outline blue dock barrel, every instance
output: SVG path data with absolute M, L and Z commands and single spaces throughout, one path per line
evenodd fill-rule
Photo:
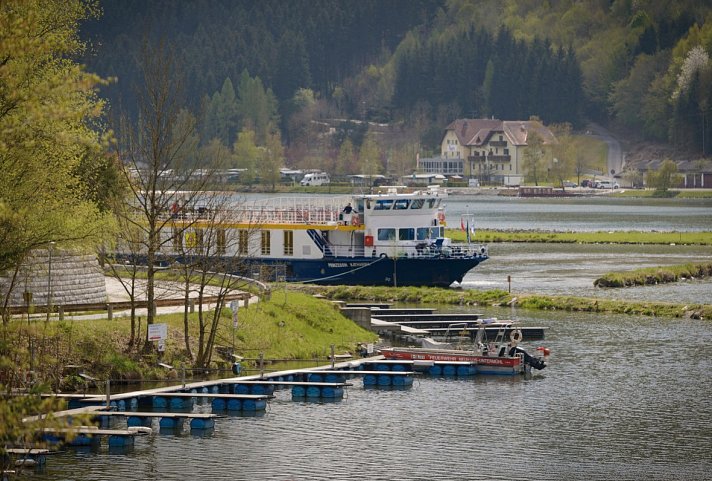
M 242 401 L 242 407 L 243 411 L 260 411 L 266 409 L 266 399 L 247 399 Z
M 307 376 L 307 382 L 324 382 L 324 378 L 321 374 L 309 373 Z
M 185 409 L 191 409 L 194 405 L 194 398 L 171 398 L 170 403 L 170 408 L 178 410 Z
M 325 382 L 334 383 L 342 383 L 346 380 L 344 375 L 339 373 L 330 373 L 325 376 L 324 380 Z
M 324 398 L 333 398 L 335 399 L 342 398 L 344 393 L 344 389 L 340 387 L 323 387 L 321 390 L 321 396 Z
M 91 445 L 94 441 L 93 437 L 86 434 L 78 434 L 68 443 L 72 446 L 87 446 Z
M 153 396 L 152 399 L 152 404 L 153 408 L 159 409 L 163 409 L 167 408 L 168 404 L 168 400 L 164 397 L 158 396 Z
M 320 387 L 314 386 L 308 386 L 306 390 L 306 397 L 311 398 L 316 398 L 321 397 L 321 391 Z
M 381 386 L 388 386 L 392 385 L 392 376 L 391 376 L 387 374 L 380 374 L 382 375 L 378 375 L 378 385 Z
M 151 427 L 152 423 L 152 418 L 148 417 L 138 416 L 129 416 L 127 419 L 127 426 L 129 427 L 142 426 L 147 427 Z
M 391 366 L 391 370 L 397 372 L 404 372 L 408 370 L 408 369 L 405 365 L 401 364 L 394 364 Z
M 394 376 L 392 380 L 393 387 L 394 386 L 409 386 L 413 384 L 413 377 L 410 375 L 403 375 L 401 376 Z
M 305 386 L 304 386 L 297 385 L 292 387 L 292 396 L 294 397 L 301 398 L 306 396 L 306 390 Z
M 389 365 L 384 363 L 376 363 L 374 366 L 374 370 L 379 371 L 389 371 L 391 370 Z
M 226 400 L 221 398 L 213 398 L 211 403 L 211 407 L 213 411 L 222 411 L 226 410 L 227 406 L 226 404 Z
M 228 399 L 226 407 L 228 411 L 237 411 L 242 410 L 243 406 L 243 404 L 242 400 L 238 399 Z
M 179 429 L 182 427 L 184 420 L 183 418 L 174 418 L 162 417 L 159 422 L 159 427 L 163 429 Z
M 377 376 L 373 374 L 366 374 L 363 376 L 363 380 L 364 386 L 375 386 L 377 383 Z
M 476 374 L 476 369 L 474 365 L 461 365 L 457 367 L 457 376 L 472 376 Z
M 456 375 L 457 371 L 456 366 L 452 365 L 447 365 L 443 366 L 442 371 L 443 376 L 450 377 L 452 377 Z
M 210 429 L 214 428 L 214 419 L 211 418 L 207 419 L 203 419 L 193 418 L 190 423 L 190 428 L 196 430 L 201 430 Z
M 274 390 L 274 385 L 251 385 L 250 388 L 250 392 L 251 394 L 260 395 L 269 395 L 273 394 Z
M 434 364 L 433 365 L 429 367 L 428 372 L 430 375 L 437 376 L 441 376 L 443 373 L 442 368 L 440 365 Z
M 250 386 L 245 384 L 235 384 L 233 390 L 234 394 L 249 394 L 250 392 Z

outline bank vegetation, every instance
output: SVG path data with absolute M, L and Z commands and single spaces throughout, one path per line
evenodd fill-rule
M 341 300 L 422 304 L 460 305 L 465 306 L 488 306 L 492 307 L 511 306 L 525 309 L 558 310 L 577 312 L 592 312 L 677 318 L 712 319 L 712 305 L 700 304 L 691 304 L 685 305 L 668 303 L 628 301 L 568 296 L 552 296 L 528 294 L 512 294 L 502 290 L 493 290 L 485 291 L 422 287 L 397 287 L 335 286 L 300 286 L 299 289 L 322 295 L 328 299 Z
M 669 266 L 662 266 L 638 269 L 626 272 L 614 272 L 608 273 L 594 281 L 594 285 L 598 287 L 613 288 L 656 284 L 676 282 L 683 280 L 704 278 L 712 275 L 712 263 L 705 263 L 697 264 L 689 263 L 689 264 Z
M 481 243 L 513 242 L 544 243 L 612 244 L 665 245 L 712 245 L 712 232 L 699 232 L 619 231 L 575 232 L 553 232 L 528 230 L 514 231 L 477 230 L 474 241 Z M 448 229 L 448 235 L 456 242 L 466 242 L 466 233 L 459 229 Z

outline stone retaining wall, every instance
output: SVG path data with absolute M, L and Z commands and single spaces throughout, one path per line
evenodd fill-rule
M 75 253 L 66 251 L 53 251 L 51 262 L 51 279 L 49 279 L 49 252 L 45 250 L 37 250 L 21 268 L 10 296 L 10 306 L 24 306 L 23 292 L 28 291 L 32 293 L 32 305 L 44 307 L 48 305 L 48 295 L 50 284 L 52 295 L 51 302 L 53 306 L 89 303 L 102 303 L 107 301 L 107 294 L 104 274 L 98 263 L 96 255 Z M 9 281 L 7 277 L 0 276 L 0 298 L 6 298 Z

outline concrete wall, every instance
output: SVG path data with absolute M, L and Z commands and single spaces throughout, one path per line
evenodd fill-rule
M 32 256 L 22 266 L 17 277 L 14 288 L 10 294 L 11 299 L 10 306 L 24 306 L 23 292 L 27 290 L 33 294 L 32 304 L 36 306 L 46 306 L 48 302 L 48 289 L 51 283 L 52 298 L 51 302 L 53 306 L 88 303 L 99 303 L 108 301 L 104 274 L 98 263 L 96 255 L 91 255 L 55 250 L 52 255 L 51 272 L 51 281 L 48 281 L 49 267 L 49 254 L 47 249 L 34 251 Z M 0 299 L 5 300 L 9 283 L 9 278 L 0 276 Z

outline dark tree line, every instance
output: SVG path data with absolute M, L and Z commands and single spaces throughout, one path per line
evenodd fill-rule
M 568 122 L 574 125 L 581 125 L 584 101 L 581 70 L 572 49 L 553 49 L 548 42 L 537 40 L 531 43 L 516 40 L 504 28 L 495 36 L 473 28 L 445 40 L 431 39 L 424 44 L 416 43 L 399 51 L 396 64 L 394 107 L 406 111 L 419 102 L 427 102 L 435 111 L 441 106 L 453 105 L 460 106 L 462 115 L 480 117 L 492 116 L 503 119 L 526 119 L 535 114 L 547 123 L 559 123 Z
M 290 99 L 297 88 L 309 88 L 328 96 L 333 87 L 368 64 L 376 61 L 383 51 L 393 51 L 408 30 L 432 17 L 443 0 L 216 0 L 210 1 L 124 0 L 119 2 L 107 1 L 102 3 L 104 13 L 101 18 L 82 27 L 82 35 L 92 42 L 91 56 L 86 59 L 90 70 L 108 76 L 116 76 L 119 81 L 105 91 L 114 102 L 121 98 L 125 107 L 135 103 L 130 90 L 137 79 L 136 59 L 141 40 L 148 31 L 153 38 L 163 37 L 176 50 L 186 81 L 186 90 L 196 110 L 203 96 L 219 91 L 227 77 L 235 81 L 246 70 L 273 91 L 281 105 Z

